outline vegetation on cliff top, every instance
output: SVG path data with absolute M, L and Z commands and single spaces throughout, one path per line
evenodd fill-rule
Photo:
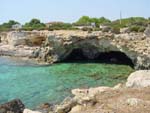
M 26 25 L 23 25 L 23 29 L 26 30 L 44 30 L 46 26 L 44 23 L 40 23 L 42 22 L 38 19 L 32 19 L 30 22 L 24 24 Z
M 19 24 L 19 22 L 12 20 L 9 21 L 0 25 L 0 31 L 7 31 L 11 30 L 12 26 L 16 24 Z
M 130 31 L 139 32 L 143 32 L 147 26 L 149 23 L 150 25 L 150 18 L 136 17 L 125 18 L 120 20 L 120 19 L 113 21 L 110 20 L 104 17 L 96 18 L 92 18 L 88 16 L 82 16 L 80 19 L 73 23 L 54 22 L 46 23 L 47 24 L 42 23 L 39 19 L 32 19 L 31 21 L 24 24 L 21 29 L 26 30 L 59 30 L 66 30 L 79 29 L 78 26 L 82 26 L 84 29 L 82 30 L 89 30 L 84 28 L 86 28 L 90 26 L 92 27 L 92 30 L 101 30 L 100 25 L 109 27 L 109 30 L 111 30 L 115 32 L 117 32 L 121 29 L 119 28 L 125 28 L 125 27 L 129 28 Z M 9 22 L 1 24 L 0 27 L 0 31 L 8 31 L 13 30 L 12 27 L 13 25 L 18 24 L 20 23 L 11 19 Z
M 98 27 L 99 27 L 100 24 L 112 23 L 111 22 L 110 20 L 105 18 L 106 17 L 96 18 L 91 18 L 88 16 L 82 16 L 78 21 L 74 23 L 74 25 L 81 26 L 87 26 L 92 24 L 90 23 L 95 23 L 95 26 Z

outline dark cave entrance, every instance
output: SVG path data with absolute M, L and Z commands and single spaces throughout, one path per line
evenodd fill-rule
M 78 48 L 79 49 L 73 49 L 71 53 L 62 60 L 61 61 L 61 62 L 72 63 L 84 63 L 82 62 L 87 63 L 99 63 L 114 64 L 129 65 L 130 67 L 134 68 L 134 65 L 132 61 L 127 55 L 123 53 L 118 51 L 102 52 L 97 52 L 93 59 L 90 59 L 86 56 L 88 55 L 85 55 L 82 49 Z

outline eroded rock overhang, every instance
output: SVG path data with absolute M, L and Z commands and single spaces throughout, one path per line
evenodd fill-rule
M 56 62 L 62 61 L 67 58 L 72 51 L 76 49 L 81 49 L 85 57 L 89 59 L 94 59 L 99 53 L 112 52 L 119 52 L 124 54 L 131 60 L 133 64 L 135 69 L 149 69 L 150 67 L 150 56 L 149 58 L 150 49 L 148 46 L 150 42 L 150 39 L 146 37 L 141 33 L 137 34 L 136 33 L 126 34 L 116 34 L 97 32 L 91 32 L 93 33 L 75 31 L 74 33 L 66 34 L 57 34 L 57 33 L 49 35 L 45 42 L 45 44 L 41 48 L 39 54 L 39 59 L 43 60 L 43 61 L 51 63 Z

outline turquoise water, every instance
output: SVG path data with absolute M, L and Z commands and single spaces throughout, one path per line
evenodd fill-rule
M 70 96 L 71 96 L 71 89 L 76 88 L 82 88 L 93 87 L 101 85 L 112 86 L 120 82 L 124 82 L 127 77 L 127 75 L 133 71 L 129 66 L 119 65 L 102 64 L 94 63 L 65 63 L 55 64 L 51 66 L 36 66 L 32 65 L 28 62 L 26 62 L 18 61 L 2 57 L 0 57 L 0 103 L 3 103 L 11 100 L 16 98 L 20 98 L 26 106 L 26 107 L 33 108 L 41 104 L 46 102 L 55 103 L 62 101 L 65 97 Z

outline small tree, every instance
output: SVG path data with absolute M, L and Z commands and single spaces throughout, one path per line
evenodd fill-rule
M 2 23 L 4 24 L 0 25 L 0 31 L 7 31 L 11 30 L 13 25 L 18 24 L 19 24 L 19 22 L 12 20 L 10 20 L 6 23 Z
M 41 23 L 39 19 L 32 19 L 30 22 L 26 23 L 25 24 L 23 27 L 24 30 L 41 30 L 45 29 L 46 25 L 43 23 Z
M 74 24 L 79 25 L 90 25 L 91 21 L 89 16 L 83 16 Z

